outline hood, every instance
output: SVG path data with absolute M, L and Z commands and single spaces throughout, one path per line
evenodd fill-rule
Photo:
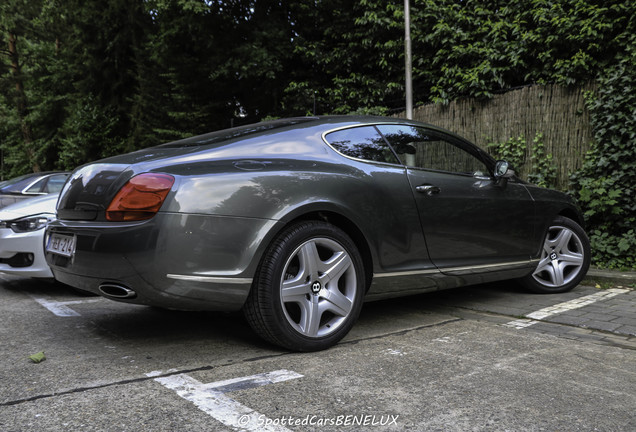
M 55 214 L 56 210 L 55 209 L 59 194 L 56 193 L 50 194 L 26 199 L 19 202 L 0 209 L 0 221 L 8 221 L 18 219 L 23 217 L 45 213 Z

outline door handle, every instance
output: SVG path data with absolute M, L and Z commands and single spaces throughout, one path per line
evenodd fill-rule
M 442 191 L 439 187 L 431 185 L 420 185 L 415 188 L 417 192 L 424 193 L 430 196 L 436 194 L 438 194 Z

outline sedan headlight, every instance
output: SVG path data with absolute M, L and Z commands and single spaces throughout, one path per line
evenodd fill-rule
M 0 228 L 11 228 L 14 232 L 19 233 L 36 231 L 45 228 L 49 222 L 55 220 L 55 215 L 46 213 L 48 214 L 42 214 L 30 216 L 10 221 L 0 221 Z

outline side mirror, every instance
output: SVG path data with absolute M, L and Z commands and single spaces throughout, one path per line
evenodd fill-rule
M 504 187 L 507 183 L 507 179 L 512 178 L 515 174 L 514 170 L 510 169 L 509 163 L 504 160 L 500 160 L 496 162 L 494 171 L 494 175 L 498 185 L 499 184 Z
M 496 179 L 505 178 L 510 178 L 514 176 L 515 174 L 513 170 L 510 167 L 508 162 L 504 160 L 500 160 L 496 162 L 494 173 Z

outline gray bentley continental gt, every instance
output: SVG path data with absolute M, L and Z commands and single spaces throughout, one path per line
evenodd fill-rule
M 418 122 L 378 117 L 344 117 L 295 118 L 260 123 L 206 134 L 91 163 L 75 170 L 63 188 L 57 207 L 58 220 L 48 226 L 45 243 L 47 261 L 58 281 L 119 301 L 176 309 L 229 311 L 242 309 L 252 328 L 266 340 L 292 350 L 311 351 L 331 347 L 351 330 L 365 301 L 506 279 L 517 279 L 534 292 L 552 293 L 570 290 L 582 280 L 590 263 L 589 241 L 582 227 L 582 215 L 567 195 L 521 182 L 505 161 L 496 161 L 477 146 L 447 131 Z

